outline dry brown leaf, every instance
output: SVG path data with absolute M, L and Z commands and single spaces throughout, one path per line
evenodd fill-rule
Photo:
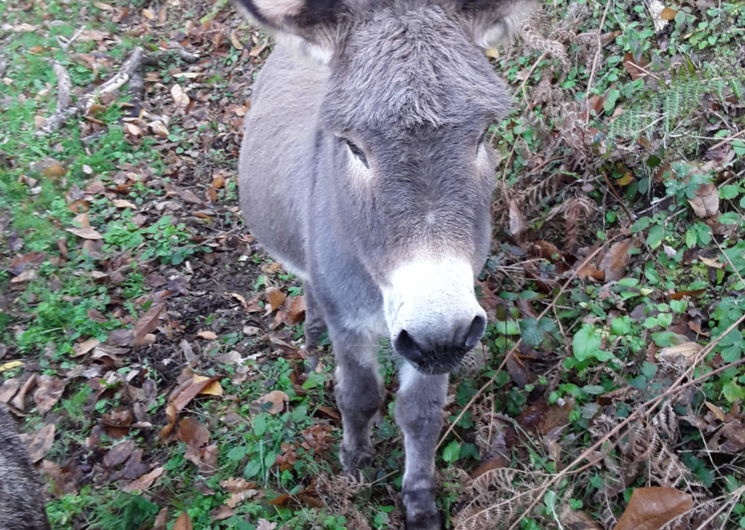
M 509 202 L 509 228 L 511 235 L 518 236 L 526 230 L 527 226 L 522 212 L 518 205 L 516 200 L 512 199 Z
M 221 505 L 216 509 L 211 512 L 211 516 L 213 521 L 218 521 L 226 519 L 234 515 L 234 510 L 226 505 Z
M 685 342 L 680 344 L 662 348 L 657 354 L 657 359 L 680 369 L 684 369 L 690 366 L 703 346 L 694 342 Z
M 136 209 L 136 205 L 130 201 L 122 199 L 116 199 L 112 201 L 114 202 L 113 203 L 116 208 L 125 209 Z
M 704 256 L 699 256 L 699 260 L 703 263 L 709 267 L 714 268 L 721 269 L 725 267 L 725 264 L 724 264 L 720 262 L 715 258 L 708 258 Z
M 135 441 L 131 439 L 111 447 L 104 457 L 103 462 L 104 467 L 111 469 L 120 465 L 127 461 L 130 457 L 136 446 Z
M 659 17 L 663 20 L 669 21 L 674 20 L 674 19 L 677 14 L 677 10 L 673 9 L 669 7 L 665 7 L 660 13 Z
M 599 267 L 604 273 L 604 277 L 605 281 L 615 281 L 619 280 L 625 276 L 626 267 L 630 258 L 629 252 L 634 246 L 634 239 L 629 238 L 612 245 L 603 258 Z
M 272 414 L 277 414 L 282 412 L 289 403 L 289 397 L 284 391 L 274 390 L 254 401 L 255 404 L 259 405 L 262 411 Z
M 171 94 L 175 104 L 180 107 L 186 107 L 190 102 L 189 97 L 183 89 L 179 84 L 174 84 L 171 88 Z
M 146 336 L 157 328 L 160 321 L 160 315 L 165 307 L 165 303 L 159 303 L 154 305 L 143 315 L 139 319 L 134 326 L 133 335 L 133 345 L 143 345 L 148 343 Z
M 161 466 L 156 468 L 133 481 L 123 486 L 122 490 L 126 492 L 140 491 L 144 491 L 151 487 L 158 478 L 164 473 L 165 469 Z
M 648 61 L 641 60 L 638 62 L 634 61 L 632 54 L 629 52 L 627 52 L 624 57 L 623 65 L 626 70 L 629 74 L 632 80 L 636 80 L 645 76 L 646 72 L 642 68 L 648 64 Z
M 27 269 L 22 272 L 10 280 L 10 284 L 19 284 L 34 280 L 37 276 L 37 271 L 34 269 Z
M 81 238 L 89 240 L 102 240 L 103 236 L 99 232 L 94 229 L 90 228 L 69 228 L 65 230 Z
M 602 527 L 596 522 L 586 513 L 582 511 L 575 511 L 568 504 L 564 504 L 559 517 L 562 524 L 567 528 L 574 530 L 602 530 Z
M 166 530 L 169 517 L 169 511 L 168 507 L 163 507 L 159 512 L 153 524 L 152 530 Z
M 169 437 L 175 425 L 178 414 L 198 395 L 203 394 L 221 396 L 223 391 L 218 382 L 219 377 L 208 378 L 194 374 L 189 375 L 186 371 L 182 375 L 183 379 L 180 377 L 181 384 L 170 394 L 166 409 L 166 414 L 168 421 L 167 425 L 162 428 L 159 434 L 160 438 L 164 440 Z
M 54 178 L 58 178 L 63 176 L 67 173 L 67 169 L 61 164 L 57 162 L 53 162 L 47 166 L 43 169 L 42 174 L 46 177 Z
M 21 411 L 25 411 L 25 399 L 27 394 L 36 384 L 38 376 L 34 373 L 24 382 L 21 388 L 11 402 L 12 406 Z
M 286 294 L 282 292 L 279 288 L 273 287 L 266 290 L 266 299 L 270 306 L 270 311 L 272 312 L 276 310 L 282 306 L 286 298 Z
M 53 408 L 62 395 L 66 386 L 66 382 L 61 379 L 52 376 L 42 375 L 38 379 L 38 386 L 33 395 L 39 414 L 43 415 Z
M 8 403 L 13 397 L 19 389 L 21 385 L 21 380 L 18 378 L 12 378 L 4 381 L 0 389 L 0 402 L 4 403 Z
M 706 401 L 705 406 L 711 411 L 715 418 L 722 422 L 726 422 L 726 416 L 724 412 L 717 406 L 710 402 Z
M 698 217 L 703 218 L 712 217 L 718 215 L 719 211 L 719 194 L 716 186 L 712 183 L 705 183 L 700 185 L 696 192 L 696 196 L 688 201 L 693 208 Z
M 235 29 L 230 32 L 230 39 L 232 46 L 238 50 L 242 50 L 244 47 Z
M 82 342 L 77 343 L 73 346 L 74 354 L 71 356 L 78 357 L 84 355 L 100 344 L 99 340 L 95 338 L 90 338 Z
M 207 330 L 203 331 L 199 331 L 197 334 L 198 337 L 208 340 L 216 340 L 218 337 L 214 332 Z
M 306 311 L 306 305 L 304 296 L 296 296 L 294 297 L 289 297 L 287 301 L 289 302 L 289 307 L 287 311 L 287 321 L 291 324 L 296 324 L 304 320 Z
M 22 437 L 26 442 L 27 452 L 32 463 L 35 463 L 43 459 L 51 448 L 53 444 L 56 431 L 56 426 L 53 424 L 47 424 L 35 433 L 22 435 Z
M 614 530 L 658 530 L 674 518 L 687 512 L 693 508 L 693 500 L 691 495 L 672 488 L 662 487 L 646 487 L 644 488 L 636 488 L 632 493 L 629 503 Z
M 192 530 L 192 523 L 190 518 L 187 512 L 183 512 L 177 519 L 173 526 L 173 530 Z

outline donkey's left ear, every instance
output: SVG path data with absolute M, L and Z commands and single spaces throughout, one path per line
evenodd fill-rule
M 458 8 L 465 19 L 475 43 L 480 47 L 489 48 L 510 40 L 518 34 L 524 23 L 538 8 L 538 2 L 534 0 L 455 0 Z
M 289 43 L 293 47 L 297 48 L 321 62 L 327 62 L 333 54 L 339 21 L 343 17 L 344 7 L 342 0 L 233 0 L 240 10 L 252 21 L 271 31 L 279 39 Z

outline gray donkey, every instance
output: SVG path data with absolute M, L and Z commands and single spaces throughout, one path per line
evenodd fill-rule
M 42 485 L 30 464 L 25 447 L 22 443 L 16 431 L 14 421 L 4 407 L 0 404 L 0 530 L 48 530 L 49 526 L 44 509 Z
M 306 303 L 306 348 L 312 351 L 327 328 L 336 357 L 336 394 L 344 428 L 340 459 L 346 472 L 355 474 L 372 461 L 371 424 L 384 399 L 376 358 L 380 338 L 387 336 L 402 359 L 395 415 L 404 435 L 406 456 L 402 495 L 409 529 L 440 528 L 440 517 L 435 501 L 435 449 L 441 426 L 449 373 L 482 337 L 487 317 L 475 298 L 473 283 L 485 260 L 490 242 L 490 202 L 494 181 L 494 155 L 484 140 L 485 128 L 506 113 L 510 99 L 482 50 L 512 31 L 533 3 L 509 0 L 236 0 L 252 19 L 273 31 L 279 41 L 255 83 L 251 110 L 246 118 L 239 170 L 241 205 L 249 227 L 268 251 L 303 281 Z

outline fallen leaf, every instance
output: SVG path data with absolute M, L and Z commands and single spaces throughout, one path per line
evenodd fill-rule
M 171 94 L 175 104 L 179 107 L 186 107 L 190 102 L 190 98 L 179 84 L 174 84 L 171 88 Z
M 25 401 L 26 395 L 36 384 L 38 376 L 34 373 L 25 381 L 20 390 L 16 395 L 11 402 L 12 406 L 21 411 L 25 411 Z
M 190 373 L 185 370 L 179 378 L 180 382 L 179 386 L 170 394 L 166 409 L 167 425 L 162 428 L 159 434 L 160 438 L 164 440 L 167 439 L 175 426 L 178 414 L 198 395 L 203 394 L 218 396 L 223 396 L 222 387 L 218 384 L 219 377 L 215 377 L 209 378 Z
M 192 530 L 192 523 L 190 518 L 187 512 L 182 512 L 179 516 L 173 526 L 173 530 Z
M 125 209 L 136 209 L 136 205 L 130 201 L 122 199 L 116 199 L 112 201 L 114 202 L 113 203 L 116 208 Z
M 659 530 L 674 518 L 687 512 L 693 508 L 693 499 L 690 495 L 672 488 L 662 487 L 647 487 L 643 488 L 637 488 L 633 491 L 627 507 L 613 530 Z
M 673 9 L 669 7 L 665 7 L 660 13 L 659 17 L 663 20 L 669 21 L 674 20 L 674 19 L 677 14 L 677 10 Z
M 84 239 L 91 240 L 102 240 L 103 236 L 95 230 L 91 228 L 67 228 L 66 231 Z
M 270 522 L 267 520 L 262 518 L 258 521 L 257 525 L 256 530 L 275 530 L 277 527 L 278 523 L 274 522 Z
M 22 435 L 22 437 L 26 442 L 26 446 L 29 457 L 32 463 L 35 463 L 43 459 L 45 455 L 49 452 L 53 444 L 56 431 L 56 426 L 53 424 L 47 424 L 35 433 Z
M 518 205 L 516 200 L 513 199 L 509 201 L 509 228 L 511 235 L 518 236 L 526 230 L 527 226 L 522 212 Z
M 657 359 L 660 361 L 681 369 L 685 369 L 691 365 L 696 357 L 703 347 L 695 342 L 685 342 L 680 344 L 662 348 L 657 354 Z
M 306 305 L 304 296 L 288 297 L 289 307 L 287 310 L 287 321 L 291 324 L 296 324 L 304 320 L 306 311 Z
M 0 365 L 0 373 L 17 368 L 23 366 L 23 362 L 19 360 L 13 360 L 15 361 L 10 361 Z
M 208 340 L 216 340 L 218 337 L 214 332 L 206 330 L 207 331 L 199 331 L 197 334 L 198 337 Z
M 564 504 L 559 517 L 562 524 L 567 528 L 573 530 L 602 530 L 602 527 L 589 516 L 586 512 L 572 509 L 569 504 Z
M 274 390 L 254 401 L 254 403 L 260 406 L 261 411 L 267 412 L 271 414 L 277 414 L 283 411 L 289 402 L 289 397 L 284 391 Z
M 270 313 L 276 310 L 282 306 L 286 298 L 286 294 L 282 292 L 279 288 L 273 287 L 266 290 L 266 299 L 270 306 Z
M 599 267 L 604 273 L 604 277 L 605 281 L 617 281 L 624 277 L 630 257 L 629 251 L 634 247 L 634 239 L 628 238 L 612 245 L 603 258 Z
M 95 338 L 91 338 L 79 343 L 76 343 L 73 347 L 74 352 L 73 357 L 78 357 L 84 355 L 100 344 L 99 340 Z
M 66 384 L 64 380 L 51 376 L 45 375 L 41 375 L 37 382 L 38 386 L 33 395 L 33 399 L 36 404 L 39 414 L 43 415 L 53 408 L 53 407 L 61 397 L 64 391 Z
M 104 455 L 103 462 L 103 466 L 110 469 L 121 465 L 129 459 L 136 446 L 135 441 L 131 439 L 118 444 L 110 448 L 108 452 Z
M 716 186 L 712 183 L 705 183 L 700 185 L 696 192 L 696 196 L 688 201 L 693 208 L 696 215 L 701 218 L 713 217 L 719 214 L 719 194 Z
M 699 256 L 699 260 L 709 267 L 719 269 L 723 269 L 726 265 L 720 262 L 715 258 L 708 258 L 704 256 Z
M 147 343 L 145 339 L 146 335 L 150 333 L 156 329 L 160 321 L 160 315 L 165 307 L 165 303 L 159 303 L 154 305 L 143 315 L 139 318 L 134 327 L 133 334 L 133 345 L 143 345 Z
M 122 490 L 126 492 L 143 491 L 147 490 L 164 472 L 165 468 L 161 466 L 156 468 L 133 481 L 123 486 Z
M 21 382 L 19 378 L 12 378 L 4 381 L 0 389 L 0 402 L 4 403 L 8 403 L 13 397 L 21 386 Z

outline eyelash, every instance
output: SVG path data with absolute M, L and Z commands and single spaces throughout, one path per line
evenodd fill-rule
M 345 139 L 344 140 L 351 153 L 355 156 L 364 164 L 366 168 L 370 168 L 369 167 L 367 160 L 363 151 L 356 145 L 349 140 Z

